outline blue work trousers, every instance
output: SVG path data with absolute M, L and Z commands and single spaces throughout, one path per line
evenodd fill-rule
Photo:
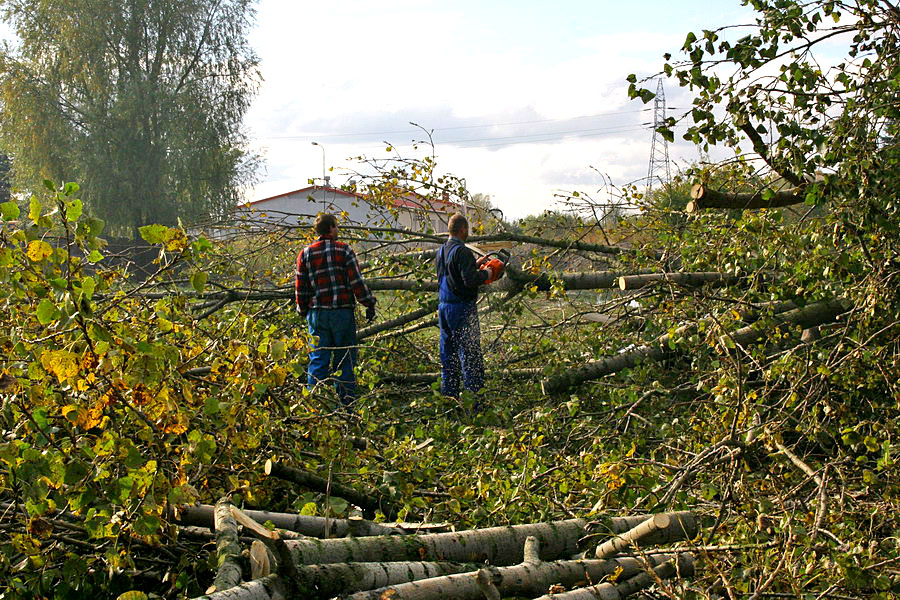
M 441 393 L 447 396 L 459 397 L 461 384 L 468 390 L 478 392 L 484 386 L 484 365 L 480 342 L 480 330 L 476 302 L 462 302 L 460 303 L 440 303 L 438 308 L 440 333 L 440 354 L 442 365 L 442 374 Z
M 339 309 L 311 309 L 306 316 L 310 334 L 319 338 L 309 356 L 308 373 L 308 384 L 310 388 L 334 375 L 337 396 L 345 406 L 351 404 L 356 398 L 356 381 L 354 371 L 357 359 L 357 342 L 354 310 L 350 308 Z

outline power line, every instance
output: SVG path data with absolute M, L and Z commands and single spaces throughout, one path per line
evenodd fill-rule
M 618 111 L 566 118 L 523 121 L 474 125 L 433 128 L 429 131 L 435 132 L 508 126 L 557 122 L 565 122 L 609 116 L 639 113 L 649 109 L 636 109 L 638 110 Z M 257 136 L 253 139 L 318 139 L 359 136 L 376 136 L 401 134 L 419 131 L 418 129 L 411 128 L 402 130 L 386 131 L 352 132 L 333 133 L 329 134 L 312 133 L 283 136 Z

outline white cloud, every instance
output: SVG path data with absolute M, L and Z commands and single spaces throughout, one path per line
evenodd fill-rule
M 627 100 L 625 76 L 633 72 L 642 77 L 661 69 L 663 52 L 677 50 L 685 35 L 677 26 L 672 34 L 643 30 L 637 13 L 630 23 L 606 22 L 589 35 L 570 37 L 566 31 L 540 27 L 542 15 L 526 12 L 557 9 L 527 4 L 508 5 L 509 14 L 480 14 L 495 7 L 429 1 L 376 3 L 349 0 L 315 3 L 262 0 L 258 27 L 251 40 L 261 57 L 265 84 L 247 119 L 252 133 L 266 150 L 267 176 L 253 192 L 259 198 L 304 186 L 309 178 L 321 178 L 323 147 L 328 165 L 341 169 L 356 167 L 344 158 L 361 154 L 384 156 L 383 139 L 410 153 L 409 140 L 424 137 L 407 123 L 413 121 L 434 132 L 439 168 L 465 178 L 471 192 L 489 193 L 508 216 L 522 216 L 552 207 L 557 190 L 595 191 L 605 183 L 592 167 L 621 185 L 646 175 L 651 132 L 640 124 L 653 120 L 647 106 Z M 672 157 L 697 155 L 692 147 L 670 149 Z M 684 97 L 671 89 L 673 99 Z M 579 12 L 569 6 L 574 20 Z

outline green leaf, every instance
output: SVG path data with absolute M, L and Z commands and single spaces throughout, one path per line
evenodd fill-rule
M 89 237 L 95 237 L 99 235 L 105 227 L 105 221 L 95 217 L 86 218 L 81 224 L 86 228 L 86 235 Z
M 36 313 L 39 323 L 46 325 L 57 320 L 60 314 L 58 309 L 54 303 L 45 297 L 39 304 Z
M 154 515 L 143 515 L 135 521 L 133 528 L 135 533 L 139 535 L 152 535 L 156 534 L 161 524 L 160 519 Z
M 77 461 L 72 461 L 66 467 L 63 482 L 67 485 L 71 486 L 76 485 L 88 474 L 89 470 L 87 466 L 83 462 Z
M 139 232 L 142 238 L 147 242 L 151 244 L 159 244 L 165 242 L 169 228 L 163 225 L 154 224 L 140 227 Z
M 80 190 L 80 186 L 75 182 L 67 182 L 64 186 L 63 193 L 67 196 L 69 196 L 76 193 Z
M 92 263 L 96 263 L 100 261 L 104 258 L 102 254 L 96 249 L 91 251 L 91 253 L 87 256 L 87 260 Z
M 682 48 L 684 50 L 688 50 L 693 43 L 697 40 L 696 36 L 693 32 L 689 32 L 686 37 L 685 41 Z
M 42 211 L 42 206 L 40 200 L 36 196 L 32 196 L 30 200 L 29 207 L 29 212 L 28 217 L 33 223 L 37 224 L 40 219 Z
M 17 204 L 11 200 L 6 202 L 0 203 L 0 212 L 4 221 L 12 221 L 18 219 L 20 215 L 20 210 Z
M 96 288 L 96 282 L 92 276 L 84 276 L 81 281 L 81 287 L 84 295 L 87 299 L 91 299 L 93 295 Z
M 42 184 L 46 187 L 45 188 L 52 192 L 55 192 L 56 190 L 55 184 L 50 180 L 48 179 L 44 179 Z
M 203 293 L 208 277 L 208 273 L 201 271 L 199 271 L 192 274 L 190 279 L 192 287 L 199 293 Z
M 330 497 L 328 500 L 329 506 L 334 513 L 340 515 L 344 514 L 348 506 L 348 502 L 342 498 L 334 497 Z
M 78 220 L 81 216 L 83 211 L 83 207 L 81 199 L 76 199 L 66 205 L 66 220 L 69 222 L 74 222 Z

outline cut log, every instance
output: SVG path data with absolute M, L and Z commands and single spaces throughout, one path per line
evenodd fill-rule
M 763 191 L 752 193 L 734 193 L 720 192 L 709 188 L 701 184 L 694 184 L 690 192 L 692 200 L 686 207 L 686 212 L 691 213 L 708 208 L 731 209 L 750 209 L 773 208 L 799 204 L 805 202 L 805 194 L 802 188 L 797 187 L 783 190 L 768 190 L 768 194 Z M 764 199 L 764 195 L 769 195 L 769 199 Z
M 235 507 L 231 506 L 231 512 L 236 522 L 246 528 L 264 544 L 269 552 L 276 560 L 277 567 L 276 574 L 291 582 L 297 580 L 297 568 L 292 559 L 289 550 L 286 546 L 284 541 L 277 532 L 268 529 L 257 523 L 251 518 Z
M 487 560 L 496 565 L 518 564 L 522 560 L 525 538 L 534 535 L 540 542 L 542 559 L 551 559 L 576 553 L 578 539 L 583 535 L 586 522 L 580 518 L 566 521 L 499 527 L 470 531 L 420 535 L 390 536 L 286 542 L 293 552 L 296 564 L 323 564 L 339 562 L 375 562 L 389 556 L 397 560 L 437 560 L 471 562 Z
M 243 510 L 242 512 L 258 523 L 272 522 L 278 529 L 296 532 L 310 537 L 323 538 L 328 537 L 392 535 L 404 532 L 398 528 L 383 526 L 373 522 L 359 519 L 334 519 L 285 513 L 279 513 L 255 510 Z M 208 505 L 180 507 L 177 518 L 178 524 L 194 526 L 212 527 L 214 507 Z
M 584 534 L 588 522 L 582 518 L 570 520 L 455 532 L 419 535 L 385 536 L 339 539 L 287 541 L 297 564 L 328 564 L 336 562 L 376 562 L 388 557 L 398 560 L 434 560 L 468 562 L 489 560 L 494 565 L 518 564 L 523 558 L 525 540 L 529 536 L 537 537 L 540 547 L 540 558 L 544 561 L 575 554 L 578 550 L 578 541 Z M 648 519 L 648 515 L 605 519 L 612 534 L 622 533 Z
M 323 493 L 330 489 L 330 495 L 342 498 L 363 509 L 366 516 L 372 517 L 377 510 L 381 510 L 388 519 L 393 519 L 396 515 L 396 509 L 388 503 L 380 493 L 376 492 L 363 493 L 355 489 L 332 480 L 329 487 L 328 480 L 310 472 L 267 460 L 265 464 L 265 474 L 271 476 L 286 480 L 309 489 Z
M 217 560 L 219 567 L 213 585 L 208 591 L 223 591 L 236 586 L 242 581 L 242 571 L 239 558 L 241 553 L 241 548 L 238 538 L 238 526 L 231 512 L 231 503 L 230 498 L 224 497 L 217 502 L 214 511 L 214 520 L 216 535 Z
M 696 520 L 692 514 L 688 512 L 666 513 L 656 514 L 642 523 L 626 532 L 607 541 L 597 547 L 595 553 L 597 559 L 607 558 L 635 546 L 641 548 L 657 544 L 663 544 L 675 541 L 692 539 L 697 535 L 698 529 Z
M 617 280 L 617 285 L 622 291 L 639 289 L 654 283 L 663 282 L 685 287 L 697 287 L 708 284 L 717 285 L 726 285 L 738 279 L 733 275 L 716 272 L 687 272 L 685 273 L 657 273 L 621 276 Z
M 299 566 L 292 582 L 299 596 L 311 600 L 324 600 L 357 592 L 420 580 L 426 580 L 458 573 L 472 573 L 480 567 L 475 564 L 444 562 L 418 562 L 393 562 L 347 563 Z M 280 581 L 279 590 L 283 593 L 288 589 L 286 576 L 265 578 L 267 582 Z M 225 593 L 209 595 L 208 599 L 229 598 L 243 598 L 243 596 L 234 596 Z M 260 593 L 259 588 L 254 586 L 254 593 Z M 234 593 L 239 588 L 232 588 L 230 592 Z
M 608 560 L 551 561 L 503 567 L 489 567 L 481 569 L 477 573 L 463 573 L 369 590 L 347 596 L 344 600 L 380 600 L 384 598 L 395 600 L 436 600 L 447 598 L 458 600 L 481 600 L 484 596 L 485 584 L 489 582 L 501 597 L 521 597 L 528 598 L 545 593 L 550 585 L 559 584 L 569 587 L 602 580 L 621 569 L 620 578 L 630 577 L 643 571 L 643 561 L 632 556 Z M 651 567 L 672 560 L 672 555 L 660 554 L 647 556 Z
M 621 581 L 622 575 L 617 579 L 617 583 L 607 583 L 581 588 L 564 593 L 541 596 L 535 600 L 621 600 L 640 590 L 650 587 L 659 579 L 668 579 L 676 576 L 689 577 L 694 574 L 694 559 L 691 553 L 679 553 L 676 558 L 671 557 L 666 561 L 654 566 L 652 573 L 644 572 Z
M 610 374 L 615 373 L 642 363 L 656 362 L 685 351 L 674 351 L 668 345 L 670 339 L 687 337 L 696 331 L 699 322 L 712 320 L 702 319 L 675 329 L 674 335 L 666 334 L 646 345 L 609 357 L 592 361 L 549 378 L 542 382 L 542 389 L 544 394 L 558 393 L 585 382 L 595 380 Z M 849 306 L 844 300 L 821 301 L 798 309 L 793 302 L 780 303 L 772 307 L 775 312 L 771 319 L 742 328 L 720 338 L 721 343 L 728 345 L 735 344 L 744 345 L 755 341 L 763 336 L 769 324 L 791 324 L 808 327 L 834 321 L 839 314 L 848 310 Z M 751 315 L 745 314 L 745 318 Z
M 270 575 L 272 571 L 272 565 L 275 561 L 274 557 L 271 552 L 261 540 L 254 540 L 251 545 L 249 556 L 251 569 L 251 580 L 255 580 Z
M 283 580 L 274 574 L 260 579 L 243 583 L 238 586 L 219 592 L 209 592 L 205 595 L 192 599 L 194 600 L 287 600 L 291 597 L 286 584 Z

